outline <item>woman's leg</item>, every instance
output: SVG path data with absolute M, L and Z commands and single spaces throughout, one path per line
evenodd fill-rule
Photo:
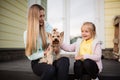
M 76 60 L 76 62 L 74 62 L 74 70 L 75 78 L 78 79 L 80 78 L 81 80 L 83 73 L 82 74 L 83 70 L 83 62 L 79 60 Z
M 37 75 L 40 76 L 40 80 L 53 80 L 53 79 L 55 75 L 55 67 L 51 65 L 49 65 L 45 63 L 38 63 L 38 61 L 32 61 L 31 64 L 33 72 Z
M 66 57 L 61 57 L 61 58 L 55 61 L 54 61 L 53 65 L 55 66 L 57 74 L 56 72 L 56 74 L 57 80 L 67 80 L 68 79 L 69 65 L 69 59 Z
M 91 77 L 92 78 L 94 79 L 98 76 L 99 70 L 97 65 L 96 62 L 90 59 L 86 59 L 86 61 L 85 59 L 83 63 L 84 67 L 84 68 L 86 71 Z

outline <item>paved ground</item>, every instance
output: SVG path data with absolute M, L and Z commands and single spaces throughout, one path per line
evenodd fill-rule
M 32 73 L 32 71 L 30 65 L 30 61 L 27 59 L 20 59 L 20 60 L 5 62 L 1 62 L 0 65 L 0 80 L 40 80 L 39 77 L 38 77 Z M 101 76 L 101 80 L 120 80 L 120 63 L 114 60 L 108 60 L 104 59 L 102 60 L 103 62 L 103 71 L 100 76 Z M 71 63 L 70 68 L 70 72 L 68 73 L 72 74 L 73 72 L 72 68 L 73 64 L 73 60 L 71 59 L 70 58 Z M 69 80 L 73 80 L 73 76 L 71 74 L 69 77 Z

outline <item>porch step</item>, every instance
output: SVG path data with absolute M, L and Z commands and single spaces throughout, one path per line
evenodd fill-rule
M 0 65 L 0 80 L 40 80 L 40 78 L 33 73 L 30 66 L 30 61 L 26 58 L 24 59 L 17 60 L 15 61 L 1 62 Z M 104 59 L 102 60 L 103 64 L 103 71 L 100 75 L 101 80 L 120 80 L 120 63 L 114 60 L 108 60 Z M 74 80 L 74 76 L 72 70 L 73 72 L 72 68 L 73 64 L 70 66 L 69 79 L 70 80 Z M 71 59 L 70 61 L 72 63 L 73 63 Z

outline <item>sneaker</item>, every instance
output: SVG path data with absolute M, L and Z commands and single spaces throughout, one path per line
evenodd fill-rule
M 95 79 L 90 79 L 93 80 L 99 80 L 98 77 Z
M 76 80 L 81 80 L 79 79 L 73 79 Z
M 120 58 L 119 57 L 118 62 L 120 62 Z

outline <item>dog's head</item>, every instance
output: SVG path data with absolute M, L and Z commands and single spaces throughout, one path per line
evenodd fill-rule
M 48 37 L 51 45 L 54 47 L 59 47 L 60 45 L 63 41 L 64 36 L 64 32 L 58 32 L 56 28 L 54 29 L 53 29 L 52 33 L 48 33 Z

